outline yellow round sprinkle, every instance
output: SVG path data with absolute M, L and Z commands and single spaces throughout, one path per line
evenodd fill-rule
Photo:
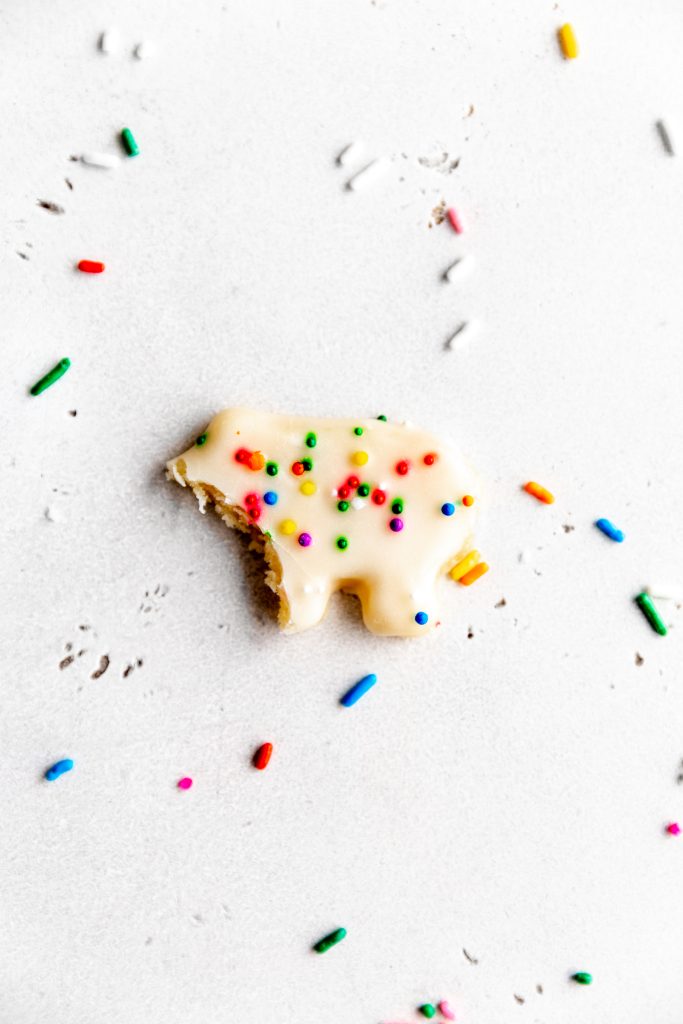
M 317 485 L 312 481 L 308 480 L 303 482 L 300 487 L 300 492 L 306 496 L 310 496 L 316 493 L 317 489 Z
M 281 532 L 286 535 L 290 535 L 294 533 L 297 528 L 296 524 L 293 520 L 289 519 L 284 519 L 280 524 L 279 528 Z
M 351 460 L 355 465 L 360 466 L 365 465 L 368 461 L 368 456 L 367 452 L 363 451 L 357 451 L 351 456 Z

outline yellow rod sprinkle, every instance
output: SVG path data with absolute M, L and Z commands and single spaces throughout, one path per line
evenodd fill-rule
M 480 554 L 477 550 L 473 550 L 450 570 L 450 575 L 453 580 L 457 582 L 475 566 L 479 562 Z
M 571 24 L 565 23 L 558 31 L 558 37 L 561 49 L 563 54 L 566 59 L 573 59 L 577 57 L 579 53 L 578 43 Z

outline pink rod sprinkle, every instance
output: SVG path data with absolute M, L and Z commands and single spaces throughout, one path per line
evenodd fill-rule
M 455 1014 L 447 1001 L 443 1000 L 438 1003 L 438 1009 L 440 1013 L 445 1019 L 453 1021 L 456 1019 Z
M 447 213 L 447 217 L 454 231 L 459 234 L 463 233 L 463 227 L 459 217 L 455 209 L 453 208 L 448 208 Z
M 188 777 L 183 777 L 178 781 L 177 785 L 178 789 L 187 790 L 192 786 L 193 782 L 192 778 Z
M 667 833 L 671 835 L 679 835 L 681 831 L 679 824 L 675 822 L 668 824 L 666 829 Z

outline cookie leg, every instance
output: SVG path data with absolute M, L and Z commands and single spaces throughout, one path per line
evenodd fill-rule
M 436 601 L 432 590 L 418 595 L 412 590 L 408 581 L 399 577 L 384 577 L 371 583 L 366 583 L 357 590 L 362 606 L 364 623 L 371 632 L 381 635 L 394 636 L 421 635 L 431 628 L 436 620 Z M 419 620 L 415 618 L 421 612 L 427 615 L 426 621 L 421 614 Z
M 303 582 L 287 586 L 285 595 L 281 595 L 281 608 L 280 625 L 286 632 L 293 633 L 309 628 L 317 624 L 324 618 L 329 600 L 330 592 L 322 583 L 310 582 Z

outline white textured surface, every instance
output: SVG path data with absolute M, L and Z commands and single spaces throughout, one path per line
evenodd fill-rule
M 0 13 L 3 114 L 3 372 L 0 387 L 4 490 L 0 861 L 2 1020 L 16 1024 L 204 1024 L 219 1021 L 361 1024 L 410 1019 L 418 1001 L 448 997 L 464 1024 L 680 1023 L 683 842 L 661 836 L 664 822 L 681 817 L 681 612 L 668 638 L 655 637 L 629 599 L 649 580 L 683 580 L 680 386 L 683 368 L 680 268 L 683 257 L 681 161 L 665 154 L 654 122 L 682 118 L 681 7 L 675 0 L 513 4 L 499 0 L 316 0 L 149 4 L 23 0 Z M 362 630 L 354 602 L 339 600 L 323 628 L 285 640 L 277 634 L 245 544 L 161 477 L 160 466 L 228 403 L 331 415 L 387 413 L 454 436 L 490 481 L 493 504 L 480 543 L 493 571 L 470 590 L 452 588 L 452 624 L 430 643 L 377 640 Z M 352 195 L 336 156 L 354 138 L 392 165 L 378 185 Z M 134 130 L 142 155 L 108 172 L 69 162 L 69 155 L 111 148 L 123 124 Z M 26 388 L 64 354 L 74 360 L 70 373 L 39 399 Z M 373 670 L 379 685 L 350 712 L 335 703 L 349 683 Z M 575 25 L 582 55 L 571 64 L 560 59 L 554 31 L 566 19 Z M 443 285 L 443 267 L 465 252 L 476 257 L 477 271 L 464 284 Z M 463 353 L 442 350 L 457 323 L 475 317 L 482 331 Z M 466 234 L 427 225 L 441 198 L 462 212 Z M 342 923 L 350 936 L 323 958 L 308 953 L 310 942 Z M 558 503 L 545 509 L 518 489 L 530 477 L 555 490 Z M 266 738 L 276 745 L 267 773 L 249 768 L 251 750 Z M 612 545 L 590 523 L 603 514 L 627 533 L 624 545 Z M 62 755 L 75 758 L 75 771 L 50 785 L 41 772 Z M 462 161 L 450 175 L 419 164 L 441 150 Z M 117 27 L 122 49 L 104 58 L 97 46 L 102 29 Z M 73 272 L 81 257 L 108 263 L 99 279 Z M 141 38 L 159 44 L 155 58 L 138 63 L 131 52 Z M 577 968 L 595 973 L 589 990 L 566 982 Z M 85 653 L 60 672 L 66 642 Z M 112 664 L 98 681 L 89 678 L 105 652 Z M 65 206 L 63 217 L 37 207 L 38 198 Z M 196 780 L 189 793 L 173 788 L 184 773 Z

